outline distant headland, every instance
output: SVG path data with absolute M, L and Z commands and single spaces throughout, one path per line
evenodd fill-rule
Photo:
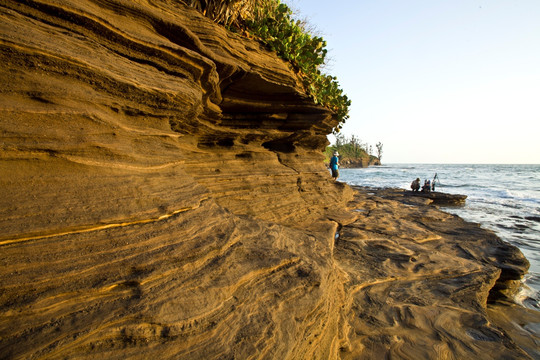
M 381 161 L 383 150 L 383 144 L 379 142 L 375 146 L 375 151 L 373 147 L 373 146 L 363 142 L 356 136 L 347 137 L 341 134 L 335 134 L 335 143 L 325 148 L 325 163 L 329 164 L 329 160 L 336 151 L 339 155 L 339 164 L 341 168 L 363 168 L 374 165 L 381 165 Z M 373 155 L 376 151 L 377 155 Z

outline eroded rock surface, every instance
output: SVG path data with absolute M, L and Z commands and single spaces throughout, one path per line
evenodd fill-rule
M 511 358 L 529 357 L 510 335 L 487 321 L 486 299 L 504 267 L 509 281 L 518 278 L 527 268 L 522 255 L 479 228 L 472 236 L 469 224 L 431 208 L 409 208 L 400 203 L 355 192 L 347 186 L 332 181 L 322 162 L 326 136 L 336 124 L 332 114 L 309 101 L 288 65 L 253 41 L 231 34 L 177 1 L 87 0 L 0 0 L 1 83 L 0 114 L 0 359 L 46 358 L 319 359 L 391 357 L 492 358 L 492 353 Z M 500 260 L 511 253 L 514 261 Z
M 349 274 L 346 288 L 350 290 L 349 306 L 350 344 L 342 358 L 360 358 L 371 359 L 392 356 L 409 359 L 463 358 L 537 358 L 539 339 L 531 325 L 540 321 L 539 312 L 522 309 L 514 314 L 516 321 L 511 327 L 498 317 L 508 309 L 519 309 L 514 304 L 509 308 L 501 305 L 501 298 L 505 302 L 518 285 L 516 281 L 526 272 L 529 264 L 518 249 L 500 240 L 493 232 L 481 228 L 478 224 L 468 223 L 457 216 L 442 212 L 428 202 L 410 205 L 410 198 L 399 196 L 391 189 L 371 190 L 363 188 L 350 205 L 361 210 L 359 218 L 342 229 L 335 252 L 336 259 Z

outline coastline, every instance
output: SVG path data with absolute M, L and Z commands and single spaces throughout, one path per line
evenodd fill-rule
M 340 255 L 351 259 L 350 249 L 371 259 L 357 266 L 361 268 L 373 268 L 370 272 L 378 274 L 377 278 L 367 280 L 367 271 L 355 269 L 350 276 L 362 289 L 367 288 L 370 300 L 366 302 L 364 293 L 353 302 L 371 317 L 380 312 L 394 319 L 382 333 L 389 337 L 402 336 L 406 346 L 410 338 L 409 351 L 420 351 L 418 358 L 431 356 L 413 346 L 415 334 L 424 333 L 415 340 L 422 338 L 441 339 L 449 336 L 455 340 L 504 344 L 505 348 L 520 349 L 522 358 L 537 358 L 540 354 L 538 347 L 540 340 L 537 327 L 540 320 L 540 312 L 525 308 L 515 303 L 513 297 L 519 289 L 520 280 L 527 271 L 528 263 L 522 253 L 514 246 L 504 242 L 491 231 L 481 228 L 479 224 L 468 222 L 458 216 L 444 212 L 424 198 L 404 196 L 404 191 L 399 189 L 351 186 L 357 191 L 352 206 L 362 210 L 357 221 L 341 229 L 337 248 Z M 447 352 L 454 355 L 469 356 L 464 348 L 461 355 L 459 347 Z M 370 321 L 363 320 L 355 331 L 364 331 Z M 433 326 L 442 319 L 446 326 Z M 489 358 L 485 354 L 477 353 L 478 358 Z M 381 337 L 381 327 L 373 331 Z M 445 347 L 444 340 L 439 346 L 435 340 L 432 345 Z M 377 304 L 377 311 L 371 311 L 373 303 Z M 382 355 L 374 352 L 366 357 Z M 349 250 L 349 254 L 345 255 L 345 249 Z
M 380 168 L 374 167 L 361 170 L 344 169 L 340 174 L 340 180 L 352 185 L 356 185 L 387 188 L 409 189 L 411 179 L 417 178 L 428 179 L 436 173 L 441 181 L 436 190 L 451 194 L 462 194 L 467 196 L 464 206 L 452 206 L 443 208 L 447 212 L 458 215 L 467 221 L 481 224 L 482 227 L 493 231 L 502 239 L 519 248 L 530 263 L 530 268 L 523 281 L 525 285 L 518 297 L 521 304 L 531 309 L 540 310 L 540 243 L 537 235 L 540 228 L 538 220 L 540 199 L 539 165 L 490 165 L 466 164 L 462 165 L 450 164 L 388 164 Z

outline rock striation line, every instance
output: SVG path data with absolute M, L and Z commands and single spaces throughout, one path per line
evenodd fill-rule
M 39 240 L 54 237 L 60 237 L 77 234 L 91 232 L 95 232 L 113 228 L 138 225 L 160 221 L 164 220 L 184 212 L 197 208 L 198 206 L 185 208 L 176 210 L 170 213 L 164 214 L 156 218 L 126 221 L 119 223 L 106 224 L 83 228 L 63 230 L 53 233 L 26 235 L 23 234 L 19 237 L 14 239 L 0 240 L 0 246 L 3 246 L 21 242 Z

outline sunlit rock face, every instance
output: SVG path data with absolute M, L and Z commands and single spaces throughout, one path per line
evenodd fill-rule
M 470 226 L 431 208 L 409 209 L 398 202 L 364 195 L 332 180 L 322 161 L 327 135 L 337 123 L 330 112 L 311 103 L 288 65 L 254 41 L 229 33 L 178 1 L 83 0 L 1 1 L 0 141 L 0 358 L 215 359 L 318 359 L 435 356 L 488 358 L 488 350 L 513 357 L 525 354 L 508 335 L 488 323 L 485 310 L 486 299 L 504 266 L 513 268 L 512 279 L 520 277 L 526 267 L 520 254 L 504 265 L 500 256 L 481 250 L 489 247 L 492 236 L 478 229 L 473 251 L 459 242 L 468 241 L 467 231 L 451 233 L 450 228 Z M 431 228 L 430 223 L 447 224 L 446 230 Z M 501 244 L 501 255 L 514 249 Z

